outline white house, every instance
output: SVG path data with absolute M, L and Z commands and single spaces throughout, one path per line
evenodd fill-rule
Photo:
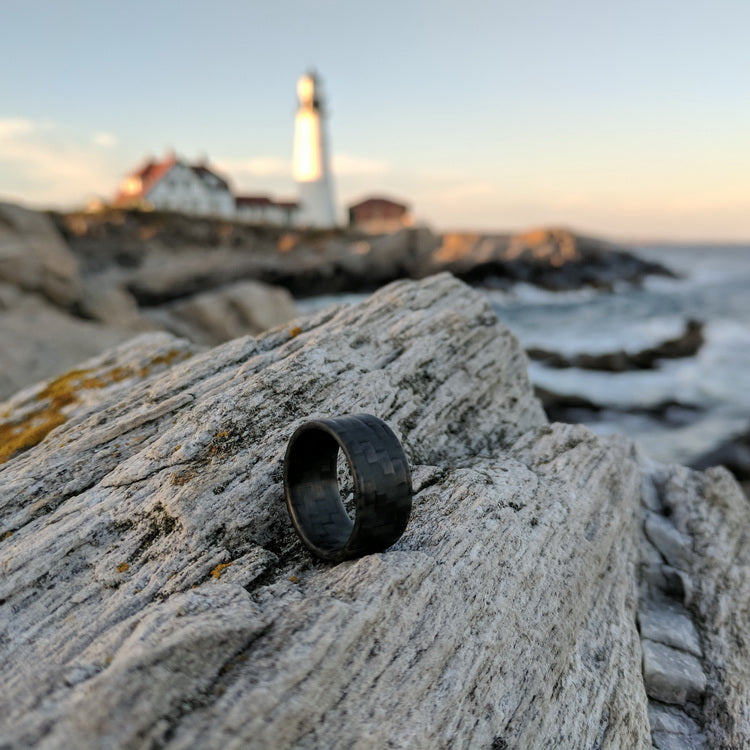
M 254 223 L 293 226 L 300 206 L 296 201 L 278 201 L 264 195 L 246 196 L 234 196 L 227 181 L 205 164 L 189 164 L 172 154 L 160 161 L 150 160 L 123 179 L 113 205 L 119 207 L 135 207 L 156 210 L 174 211 L 190 215 L 219 217 Z
M 191 165 L 181 160 L 173 154 L 160 161 L 151 160 L 125 178 L 114 201 L 115 206 L 145 208 L 176 211 L 188 214 L 234 218 L 235 212 L 235 199 L 226 180 L 204 164 Z

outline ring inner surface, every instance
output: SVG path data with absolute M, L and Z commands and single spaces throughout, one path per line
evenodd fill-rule
M 288 476 L 288 482 L 294 513 L 307 539 L 318 548 L 329 551 L 343 547 L 349 539 L 354 525 L 341 500 L 337 475 L 337 458 L 339 445 L 331 435 L 321 430 L 311 429 L 299 434 L 291 449 Z

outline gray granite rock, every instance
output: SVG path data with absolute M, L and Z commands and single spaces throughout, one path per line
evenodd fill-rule
M 702 669 L 700 661 L 690 654 L 644 638 L 642 642 L 643 650 L 643 670 L 646 689 L 649 696 L 666 703 L 677 704 L 684 704 L 689 701 L 694 702 L 698 701 L 706 690 L 706 677 Z
M 24 292 L 17 288 L 0 283 L 0 399 L 8 398 L 17 391 L 42 379 L 59 375 L 86 359 L 133 336 L 131 331 L 108 327 L 92 321 L 73 317 L 38 294 Z
M 164 334 L 148 334 L 106 353 L 66 376 L 28 389 L 0 407 L 5 433 L 27 429 L 0 472 L 0 620 L 8 625 L 0 642 L 0 746 L 51 748 L 435 748 L 650 748 L 661 728 L 651 731 L 636 618 L 643 544 L 642 468 L 631 443 L 621 438 L 600 439 L 581 426 L 548 425 L 527 379 L 525 355 L 480 295 L 445 274 L 417 283 L 398 281 L 357 306 L 333 308 L 261 336 L 236 339 L 207 352 Z M 291 529 L 281 495 L 282 458 L 289 434 L 308 417 L 363 411 L 379 415 L 397 431 L 413 468 L 415 492 L 413 516 L 400 542 L 385 552 L 334 566 L 311 560 Z M 737 552 L 749 514 L 726 475 L 687 475 L 685 532 L 691 539 L 684 569 L 694 582 L 693 598 L 709 691 L 694 721 L 715 746 L 749 741 L 746 622 L 728 612 L 726 596 L 747 602 L 749 562 Z
M 177 335 L 186 337 L 197 343 L 213 345 L 248 334 L 257 334 L 288 322 L 297 315 L 295 303 L 290 293 L 285 289 L 254 281 L 242 281 L 183 299 L 146 312 L 148 316 L 162 327 Z
M 662 600 L 644 602 L 639 610 L 639 624 L 642 637 L 669 646 L 688 652 L 697 657 L 702 656 L 697 630 L 691 619 L 687 610 L 676 602 Z
M 665 501 L 677 526 L 691 537 L 691 553 L 686 571 L 691 585 L 687 605 L 699 633 L 703 656 L 701 664 L 708 680 L 701 712 L 708 747 L 749 747 L 750 703 L 747 690 L 750 683 L 750 661 L 747 629 L 750 622 L 750 526 L 747 500 L 733 476 L 724 468 L 712 468 L 701 474 L 683 467 L 671 466 L 668 472 L 668 481 L 665 485 Z
M 676 529 L 670 520 L 661 515 L 654 513 L 648 513 L 646 518 L 645 527 L 646 534 L 649 540 L 664 557 L 669 564 L 679 569 L 685 569 L 690 553 L 690 538 Z
M 674 707 L 651 702 L 648 712 L 654 746 L 659 750 L 707 750 L 706 739 L 696 722 L 679 709 Z
M 89 319 L 97 321 L 117 330 L 129 330 L 135 332 L 142 332 L 148 330 L 160 330 L 162 327 L 150 321 L 142 315 L 135 300 L 115 276 L 111 278 L 106 274 L 83 278 L 81 296 L 77 306 L 79 314 Z
M 707 746 L 702 735 L 678 735 L 656 731 L 651 734 L 654 745 L 657 750 L 707 750 Z
M 55 304 L 69 308 L 80 296 L 80 278 L 77 260 L 49 218 L 42 213 L 29 210 L 17 205 L 0 202 L 0 280 L 15 285 L 24 290 L 42 294 Z

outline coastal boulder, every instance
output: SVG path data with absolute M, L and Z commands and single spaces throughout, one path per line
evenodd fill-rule
M 91 320 L 83 320 L 69 314 L 40 295 L 25 292 L 12 285 L 0 283 L 0 399 L 5 399 L 17 391 L 41 379 L 56 376 L 75 366 L 81 361 L 124 341 L 134 334 L 126 330 L 107 327 Z
M 71 307 L 80 297 L 80 280 L 77 260 L 66 244 L 52 222 L 45 214 L 12 204 L 0 202 L 0 281 L 15 285 L 24 290 L 39 293 L 55 304 L 65 307 Z
M 107 326 L 117 329 L 122 329 L 138 332 L 156 329 L 155 324 L 151 323 L 142 315 L 135 299 L 124 287 L 117 278 L 111 279 L 104 274 L 100 276 L 87 276 L 83 277 L 82 293 L 77 308 L 78 314 L 86 319 L 94 320 Z
M 0 480 L 0 617 L 6 625 L 0 644 L 0 744 L 9 748 L 370 748 L 743 747 L 749 743 L 750 512 L 736 484 L 723 469 L 701 473 L 651 464 L 624 438 L 601 439 L 580 425 L 549 425 L 528 381 L 526 356 L 481 295 L 444 273 L 420 282 L 395 282 L 356 306 L 336 306 L 254 338 L 239 338 L 205 352 L 166 334 L 146 334 L 0 404 L 3 463 Z M 370 412 L 387 421 L 400 438 L 412 466 L 415 494 L 412 518 L 401 540 L 384 552 L 335 565 L 312 560 L 293 533 L 282 498 L 282 458 L 292 430 L 310 417 Z
M 257 334 L 287 322 L 296 316 L 296 306 L 290 293 L 284 288 L 265 284 L 255 281 L 241 281 L 149 310 L 145 313 L 153 321 L 171 332 L 202 344 L 213 345 L 248 334 Z
M 516 234 L 449 233 L 442 236 L 442 244 L 432 253 L 431 270 L 448 270 L 466 281 L 503 287 L 522 282 L 557 291 L 586 287 L 611 288 L 617 282 L 639 282 L 648 274 L 673 275 L 669 270 L 659 264 L 644 260 L 609 242 L 581 235 L 562 228 L 539 228 Z

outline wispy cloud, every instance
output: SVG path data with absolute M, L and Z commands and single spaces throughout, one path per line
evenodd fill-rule
M 4 139 L 6 140 L 20 137 L 33 131 L 41 129 L 48 126 L 46 124 L 36 123 L 31 120 L 24 118 L 4 118 L 0 120 L 0 145 Z
M 51 121 L 22 118 L 0 118 L 0 193 L 12 198 L 39 204 L 72 205 L 81 202 L 85 196 L 95 194 L 111 194 L 120 175 L 117 167 L 94 142 L 79 139 Z
M 107 132 L 97 132 L 92 137 L 92 143 L 97 146 L 104 148 L 111 148 L 118 145 L 118 139 L 114 134 Z

